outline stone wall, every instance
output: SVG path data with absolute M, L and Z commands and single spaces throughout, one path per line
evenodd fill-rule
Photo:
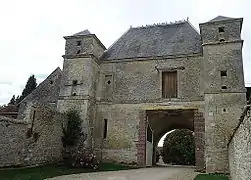
M 251 176 L 251 170 L 250 172 L 251 166 L 251 122 L 250 105 L 246 106 L 242 115 L 240 119 L 239 120 L 239 124 L 234 133 L 229 143 L 228 155 L 229 161 L 229 165 L 230 173 L 232 180 L 249 180 Z
M 56 163 L 62 160 L 61 153 L 62 146 L 61 141 L 62 132 L 61 127 L 61 123 L 64 119 L 64 117 L 47 107 L 37 105 L 33 107 L 33 115 L 31 121 L 12 119 L 0 116 L 0 167 L 13 166 L 24 166 L 44 164 L 51 163 Z M 29 128 L 33 130 L 29 133 L 28 132 Z

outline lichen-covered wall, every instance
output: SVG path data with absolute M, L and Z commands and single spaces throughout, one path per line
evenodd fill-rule
M 32 107 L 32 111 L 34 111 L 32 119 L 28 122 L 23 120 L 12 119 L 4 117 L 0 117 L 0 167 L 13 166 L 23 166 L 43 164 L 50 163 L 56 163 L 62 160 L 61 154 L 62 146 L 61 141 L 62 131 L 61 126 L 61 122 L 64 121 L 64 116 L 46 107 L 37 105 Z M 30 133 L 30 136 L 27 136 L 27 131 L 32 128 L 32 133 Z
M 250 105 L 245 107 L 244 111 L 240 119 L 239 125 L 235 132 L 234 133 L 231 140 L 229 144 L 228 154 L 229 162 L 230 175 L 232 179 L 233 180 L 250 180 L 251 174 L 251 124 L 251 120 Z
M 198 101 L 196 102 L 172 102 L 171 104 L 165 103 L 152 103 L 130 104 L 101 104 L 97 105 L 97 112 L 94 125 L 95 129 L 93 136 L 95 143 L 95 148 L 101 148 L 102 152 L 101 156 L 104 161 L 112 161 L 116 162 L 121 163 L 121 162 L 131 164 L 140 163 L 138 159 L 139 158 L 138 145 L 146 140 L 139 136 L 140 127 L 141 125 L 140 120 L 142 120 L 141 113 L 146 113 L 145 110 L 154 110 L 181 109 L 189 109 L 194 108 L 203 111 L 203 103 Z M 107 119 L 108 123 L 107 136 L 105 139 L 103 138 L 104 126 L 104 119 Z M 143 117 L 143 121 L 146 119 Z
M 135 103 L 154 102 L 158 102 L 163 100 L 162 95 L 162 71 L 170 71 L 170 69 L 177 70 L 178 86 L 178 99 L 182 101 L 192 101 L 203 100 L 203 85 L 202 68 L 203 58 L 198 54 L 191 57 L 185 56 L 177 58 L 172 57 L 172 58 L 163 59 L 159 58 L 158 60 L 150 59 L 128 59 L 124 61 L 105 62 L 100 65 L 100 84 L 97 95 L 97 97 L 104 101 L 108 99 L 114 103 Z M 108 81 L 105 81 L 107 75 L 112 75 L 112 79 L 110 85 L 113 91 L 114 92 L 110 93 L 111 97 L 110 98 L 104 97 L 107 93 L 108 88 L 106 88 Z

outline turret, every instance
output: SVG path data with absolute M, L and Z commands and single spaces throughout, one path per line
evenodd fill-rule
M 236 127 L 243 108 L 246 102 L 245 95 L 245 88 L 243 71 L 242 50 L 243 40 L 241 40 L 242 18 L 231 18 L 219 16 L 206 23 L 200 24 L 200 31 L 202 40 L 203 56 L 203 64 L 204 72 L 203 70 L 205 107 L 204 115 L 205 119 L 205 134 L 206 138 L 205 147 L 206 168 L 208 172 L 228 172 L 228 151 L 227 144 L 233 132 Z

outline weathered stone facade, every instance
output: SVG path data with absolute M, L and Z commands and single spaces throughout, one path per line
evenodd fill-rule
M 246 102 L 242 58 L 242 44 L 241 35 L 242 18 L 229 18 L 220 16 L 208 22 L 200 24 L 200 35 L 188 21 L 171 24 L 162 24 L 135 28 L 131 28 L 109 48 L 106 50 L 104 46 L 95 35 L 86 30 L 65 38 L 66 42 L 60 93 L 57 107 L 60 112 L 64 112 L 70 108 L 78 109 L 83 119 L 83 124 L 88 134 L 88 144 L 100 155 L 103 160 L 130 163 L 136 163 L 141 166 L 146 166 L 147 152 L 146 143 L 147 139 L 146 130 L 148 126 L 152 126 L 153 139 L 151 143 L 155 147 L 161 136 L 167 131 L 177 128 L 187 128 L 195 131 L 196 145 L 196 167 L 201 170 L 205 169 L 209 172 L 228 172 L 228 159 L 227 144 L 234 129 L 238 123 L 238 119 Z M 170 72 L 177 71 L 177 98 L 162 98 L 162 72 Z M 181 124 L 172 121 L 172 115 L 164 115 L 174 111 L 179 111 L 177 119 Z M 161 127 L 155 123 L 164 120 L 171 122 Z M 193 115 L 185 116 L 183 113 L 190 109 Z M 150 117 L 147 111 L 151 111 L 159 115 Z M 105 122 L 107 122 L 107 135 L 104 135 Z M 180 116 L 180 112 L 184 117 Z
M 233 134 L 229 143 L 229 150 L 228 148 L 229 153 L 228 155 L 229 161 L 229 165 L 230 173 L 232 180 L 249 180 L 251 176 L 251 170 L 250 172 L 251 166 L 251 131 L 250 126 L 251 128 L 251 122 L 250 105 L 246 106 L 239 120 L 239 123 Z
M 27 122 L 26 120 L 12 119 L 0 116 L 0 136 L 1 134 L 0 142 L 0 163 L 0 167 L 12 166 L 22 166 L 37 165 L 51 163 L 56 163 L 62 161 L 61 151 L 62 149 L 61 139 L 62 133 L 61 124 L 64 119 L 64 117 L 50 108 L 48 107 L 36 105 L 37 106 L 32 106 L 32 109 L 35 113 L 32 118 L 32 122 Z M 33 130 L 28 133 L 29 128 Z
M 158 142 L 165 133 L 176 128 L 186 128 L 194 131 L 196 148 L 196 166 L 198 170 L 205 170 L 209 172 L 228 172 L 228 143 L 232 134 L 238 123 L 238 119 L 246 102 L 246 90 L 244 84 L 242 56 L 242 43 L 241 36 L 242 18 L 229 18 L 220 16 L 208 22 L 200 24 L 200 33 L 195 30 L 188 20 L 171 24 L 161 24 L 143 27 L 131 28 L 111 46 L 108 50 L 95 35 L 86 30 L 71 36 L 65 36 L 66 40 L 63 71 L 57 70 L 50 76 L 29 96 L 20 105 L 20 115 L 26 124 L 32 121 L 33 108 L 38 104 L 51 106 L 52 110 L 57 104 L 57 111 L 63 113 L 70 109 L 78 110 L 83 120 L 82 126 L 87 135 L 86 147 L 90 148 L 104 161 L 112 161 L 121 163 L 136 164 L 140 166 L 152 166 L 155 162 L 155 150 Z M 163 97 L 163 75 L 167 72 L 175 72 L 177 76 L 177 96 L 170 98 Z M 51 79 L 56 82 L 51 84 Z M 60 134 L 58 129 L 57 138 Z

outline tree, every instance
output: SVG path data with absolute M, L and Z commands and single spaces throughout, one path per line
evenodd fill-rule
M 13 95 L 9 103 L 7 104 L 10 105 L 15 105 L 16 104 L 16 100 L 15 95 Z
M 184 129 L 178 129 L 173 132 L 167 135 L 164 141 L 162 153 L 163 161 L 166 163 L 178 164 L 185 165 L 194 165 L 195 163 L 195 146 L 194 137 L 192 131 Z
M 35 90 L 37 85 L 35 76 L 33 75 L 31 75 L 28 79 L 24 89 L 23 88 L 22 94 L 19 99 L 17 103 L 21 102 L 24 98 L 30 94 L 33 90 Z

